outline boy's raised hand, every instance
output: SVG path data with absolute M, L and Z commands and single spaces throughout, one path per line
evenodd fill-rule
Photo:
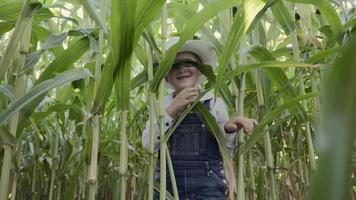
M 198 88 L 196 87 L 187 87 L 180 91 L 175 97 L 172 102 L 166 109 L 166 113 L 172 117 L 173 118 L 177 116 L 178 114 L 184 110 L 186 106 L 194 102 L 197 98 L 199 94 Z
M 253 129 L 258 123 L 255 119 L 252 119 L 240 116 L 235 116 L 237 117 L 232 118 L 228 121 L 225 123 L 224 128 L 226 133 L 232 133 L 236 132 L 242 128 L 243 129 L 245 133 L 251 133 Z

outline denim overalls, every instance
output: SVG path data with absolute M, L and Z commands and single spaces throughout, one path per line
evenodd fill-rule
M 225 199 L 225 193 L 227 189 L 227 182 L 225 176 L 217 142 L 213 135 L 211 135 L 205 126 L 195 113 L 189 113 L 173 133 L 168 142 L 169 150 L 173 166 L 180 199 L 184 199 L 194 200 L 192 199 L 216 200 Z M 172 188 L 168 170 L 167 167 L 167 190 L 172 194 Z M 160 174 L 159 164 L 157 164 L 156 181 L 159 183 L 160 179 L 159 172 Z M 210 110 L 210 100 L 205 100 L 204 105 Z M 156 191 L 154 199 L 159 199 L 159 195 Z

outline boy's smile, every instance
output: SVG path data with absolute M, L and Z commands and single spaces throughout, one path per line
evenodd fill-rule
M 166 81 L 172 85 L 176 92 L 178 92 L 185 88 L 195 86 L 197 83 L 201 74 L 199 70 L 190 63 L 188 62 L 191 61 L 197 63 L 201 62 L 198 56 L 193 53 L 189 52 L 180 52 L 182 53 L 178 53 L 175 59 L 175 62 L 180 64 L 176 64 L 170 71 L 166 78 Z M 184 61 L 181 64 L 180 61 Z

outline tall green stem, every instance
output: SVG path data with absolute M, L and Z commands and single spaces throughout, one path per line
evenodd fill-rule
M 120 189 L 121 193 L 120 196 L 120 200 L 125 200 L 126 196 L 126 178 L 128 159 L 128 142 L 126 126 L 127 124 L 127 111 L 121 111 L 120 115 L 121 125 L 121 129 L 120 139 L 121 143 L 120 148 L 120 161 L 119 172 L 121 181 L 120 185 Z
M 243 153 L 245 141 L 244 137 L 245 133 L 241 130 L 239 133 L 238 138 L 238 154 L 239 152 L 238 159 L 238 180 L 237 191 L 238 199 L 244 200 L 245 198 L 245 193 L 244 174 L 244 155 Z M 241 77 L 239 91 L 238 113 L 239 117 L 244 115 L 244 104 L 243 99 L 244 99 L 245 79 L 245 74 L 242 74 Z
M 15 172 L 13 179 L 13 182 L 11 192 L 11 200 L 15 200 L 16 196 L 17 183 L 18 177 L 18 173 Z
M 178 190 L 177 188 L 175 176 L 173 167 L 171 158 L 169 152 L 168 147 L 166 150 L 167 160 L 167 162 L 170 174 L 171 180 L 173 191 L 174 198 L 175 200 L 179 200 Z
M 308 151 L 310 163 L 312 171 L 314 171 L 316 168 L 315 154 L 312 140 L 310 127 L 310 123 L 308 120 L 305 124 L 306 135 L 307 139 Z M 305 90 L 304 86 L 303 75 L 301 74 L 300 73 L 299 77 L 300 95 L 305 95 Z M 307 103 L 304 99 L 302 102 L 302 105 L 305 111 L 308 111 Z
M 22 30 L 18 30 L 24 33 L 20 39 L 20 52 L 19 63 L 16 72 L 16 76 L 14 94 L 12 101 L 13 102 L 20 98 L 25 94 L 26 86 L 26 82 L 27 76 L 24 72 L 25 60 L 29 50 L 29 44 L 30 42 L 32 18 L 25 18 L 20 22 L 24 25 Z M 7 199 L 9 187 L 11 185 L 10 178 L 10 173 L 12 168 L 13 146 L 9 144 L 4 144 L 4 153 L 3 164 L 1 172 L 0 187 L 0 200 L 4 200 Z M 17 113 L 10 119 L 10 131 L 13 136 L 16 137 L 17 128 L 19 117 L 19 113 Z M 28 2 L 25 2 L 24 10 L 28 6 Z M 6 52 L 1 61 L 5 60 Z
M 149 177 L 148 184 L 148 199 L 151 200 L 153 199 L 154 189 L 153 185 L 154 181 L 155 164 L 154 143 L 154 138 L 155 132 L 154 127 L 155 105 L 154 107 L 155 101 L 155 94 L 150 91 L 148 92 L 149 104 L 149 113 L 150 119 L 149 117 L 150 129 L 150 140 L 149 147 L 150 159 L 149 172 L 148 179 Z M 151 83 L 153 79 L 153 71 L 152 54 L 152 50 L 147 47 L 147 43 L 145 41 L 144 43 L 145 49 L 148 53 L 148 67 L 147 71 L 148 75 L 148 82 Z
M 99 144 L 100 138 L 99 140 L 100 132 L 100 118 L 99 113 L 95 113 L 95 114 L 92 120 L 92 135 L 91 158 L 91 162 L 90 164 L 88 180 L 89 184 L 89 200 L 93 200 L 95 199 L 97 182 L 97 170 L 98 160 Z M 92 96 L 96 96 L 101 75 L 102 54 L 104 34 L 103 30 L 99 30 L 99 40 L 98 51 L 96 52 L 95 73 L 94 95 Z M 107 11 L 106 1 L 105 0 L 101 0 L 101 2 L 102 18 L 105 19 Z
M 249 199 L 253 200 L 257 199 L 255 197 L 255 193 L 256 189 L 254 175 L 253 163 L 252 159 L 253 159 L 252 155 L 252 151 L 250 149 L 248 152 L 248 162 L 249 174 L 250 182 L 251 192 L 250 197 Z
M 311 135 L 310 124 L 308 120 L 305 124 L 306 135 L 307 139 L 308 150 L 310 163 L 312 171 L 314 171 L 316 167 L 314 149 Z M 300 56 L 299 47 L 295 30 L 294 29 L 291 33 L 291 37 L 293 54 L 293 60 L 296 62 L 300 62 Z M 303 76 L 301 73 L 299 76 L 299 85 L 300 95 L 305 95 L 305 90 Z M 305 111 L 308 111 L 307 103 L 306 100 L 302 100 L 302 105 Z
M 165 200 L 166 198 L 166 152 L 167 144 L 162 140 L 160 140 L 160 200 Z M 164 125 L 163 106 L 163 85 L 162 82 L 159 91 L 159 100 L 158 100 L 160 105 L 159 112 L 159 122 L 160 138 L 164 138 L 164 134 L 163 129 Z
M 266 126 L 264 132 L 265 132 L 263 137 L 264 139 L 265 154 L 267 163 L 267 167 L 270 183 L 271 193 L 271 197 L 269 197 L 273 200 L 277 200 L 277 193 L 275 179 L 274 174 L 274 170 L 273 157 L 271 145 L 270 136 L 268 129 L 268 126 Z M 256 77 L 256 86 L 257 96 L 258 106 L 260 110 L 263 110 L 265 107 L 262 85 L 258 70 L 255 71 Z
M 5 74 L 10 66 L 10 63 L 14 55 L 16 55 L 16 51 L 22 37 L 24 34 L 26 38 L 27 37 L 25 33 L 29 33 L 26 30 L 28 26 L 28 23 L 31 23 L 31 16 L 28 16 L 29 12 L 29 7 L 31 0 L 26 0 L 23 5 L 20 17 L 19 17 L 14 30 L 9 40 L 8 45 L 5 50 L 4 54 L 1 59 L 0 62 L 0 80 L 2 80 Z
M 100 123 L 100 119 L 98 114 L 95 114 L 92 120 L 92 138 L 91 157 L 91 161 L 89 169 L 89 174 L 88 178 L 89 186 L 89 198 L 90 200 L 94 200 L 95 198 L 96 193 L 97 175 L 97 165 L 99 146 L 99 141 Z
M 53 143 L 54 145 L 52 155 L 52 165 L 51 180 L 50 185 L 49 200 L 52 200 L 53 198 L 55 188 L 56 172 L 58 168 L 58 161 L 59 163 L 58 154 L 58 137 L 60 136 L 56 135 L 59 134 L 60 129 L 58 125 L 57 127 L 58 127 L 56 131 L 57 133 L 55 136 L 54 134 L 54 139 Z
M 166 154 L 167 144 L 163 141 L 164 135 L 164 131 L 163 133 L 164 125 L 164 113 L 163 96 L 164 92 L 163 83 L 163 79 L 162 81 L 159 88 L 159 96 L 158 103 L 159 107 L 158 111 L 159 121 L 159 134 L 161 139 L 160 142 L 160 195 L 160 200 L 165 200 L 166 198 Z M 163 57 L 165 54 L 165 43 L 167 35 L 167 4 L 165 3 L 162 8 L 161 15 L 161 20 L 162 42 L 162 49 Z
M 237 199 L 244 200 L 245 198 L 245 192 L 244 173 L 244 155 L 243 153 L 245 141 L 244 137 L 245 135 L 243 131 L 241 130 L 238 134 L 238 162 L 237 183 Z M 237 108 L 237 115 L 240 116 L 244 116 L 244 104 L 245 92 L 244 94 L 245 88 L 245 73 L 243 73 L 240 77 L 240 84 L 238 90 L 238 100 L 235 104 L 235 108 Z M 247 55 L 245 54 L 240 53 L 240 57 L 239 64 L 243 65 L 247 64 Z M 241 50 L 246 48 L 247 46 L 247 41 L 245 36 L 242 36 L 241 39 L 240 44 L 240 48 Z M 236 94 L 236 89 L 233 89 L 233 94 Z

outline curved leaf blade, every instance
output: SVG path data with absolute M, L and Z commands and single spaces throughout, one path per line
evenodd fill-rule
M 33 88 L 26 94 L 11 105 L 5 110 L 0 114 L 0 125 L 1 125 L 7 122 L 11 117 L 12 116 L 21 109 L 30 103 L 35 99 L 40 96 L 44 94 L 48 91 L 52 89 L 63 85 L 70 82 L 81 79 L 91 77 L 93 77 L 91 73 L 86 69 L 76 69 L 74 70 L 69 70 L 62 73 L 58 75 L 52 79 L 47 80 L 39 84 Z

